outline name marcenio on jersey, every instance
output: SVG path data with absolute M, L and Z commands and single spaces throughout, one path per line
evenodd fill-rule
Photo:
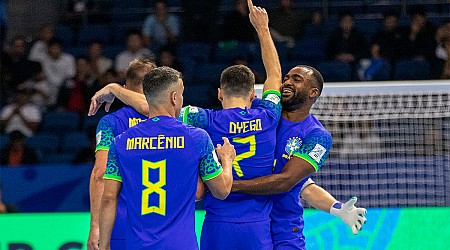
M 127 139 L 126 150 L 139 150 L 148 149 L 153 150 L 174 149 L 184 149 L 185 145 L 185 136 L 170 136 L 166 137 L 165 135 L 158 135 L 160 136 L 148 137 L 133 137 Z

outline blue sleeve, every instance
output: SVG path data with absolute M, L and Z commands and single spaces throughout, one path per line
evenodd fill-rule
M 120 172 L 116 149 L 114 143 L 110 145 L 110 148 L 108 154 L 108 158 L 105 172 L 104 177 L 104 179 L 109 179 L 118 181 L 122 182 L 122 178 Z
M 95 151 L 102 150 L 109 150 L 110 147 L 114 140 L 114 133 L 113 129 L 114 125 L 112 121 L 111 120 L 109 115 L 102 117 L 97 126 L 96 133 L 96 146 Z
M 178 120 L 179 120 L 186 124 L 192 125 L 192 126 L 200 128 L 205 129 L 209 126 L 209 118 L 210 110 L 207 110 L 193 106 L 185 106 L 187 107 L 183 107 L 178 118 Z
M 262 97 L 263 98 L 258 101 L 254 101 L 252 104 L 252 108 L 263 108 L 269 112 L 275 119 L 279 120 L 281 116 L 282 109 L 281 102 L 281 94 L 279 91 L 275 90 L 268 90 L 263 93 Z
M 204 181 L 213 179 L 214 178 L 221 174 L 223 170 L 221 165 L 218 160 L 214 147 L 210 138 L 206 131 L 199 129 L 195 129 L 195 132 L 192 134 L 195 140 L 200 154 L 199 173 L 200 176 Z
M 310 163 L 314 167 L 317 172 L 321 166 L 322 166 L 328 155 L 331 148 L 332 142 L 332 138 L 329 132 L 325 130 L 318 130 L 316 131 L 312 131 L 307 137 L 303 139 L 302 145 L 294 151 L 291 155 L 301 158 Z

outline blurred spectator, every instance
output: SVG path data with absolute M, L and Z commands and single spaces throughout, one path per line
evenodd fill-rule
M 383 147 L 381 138 L 373 133 L 373 121 L 366 120 L 368 121 L 359 121 L 355 122 L 356 127 L 352 131 L 352 133 L 346 133 L 342 141 L 343 145 L 339 152 L 341 158 L 346 158 L 362 158 L 360 157 L 371 158 L 376 157 L 383 153 Z
M 18 85 L 22 83 L 28 79 L 32 77 L 30 70 L 32 63 L 31 61 L 27 59 L 26 52 L 27 51 L 25 37 L 21 36 L 16 36 L 11 40 L 10 47 L 8 53 L 2 53 L 2 67 L 5 67 L 1 70 L 4 71 L 8 78 L 5 84 L 9 91 L 13 92 L 17 89 Z
M 103 74 L 109 69 L 112 68 L 113 64 L 113 60 L 109 58 L 103 56 L 103 46 L 101 41 L 92 41 L 89 45 L 88 50 L 89 60 L 89 64 L 92 69 L 92 73 L 97 77 L 99 77 Z
M 154 7 L 154 14 L 149 15 L 145 20 L 142 30 L 142 34 L 144 35 L 145 43 L 155 50 L 159 50 L 159 47 L 169 45 L 174 47 L 177 43 L 179 38 L 180 32 L 180 25 L 178 17 L 176 15 L 168 13 L 168 8 L 166 0 L 156 0 Z
M 226 13 L 225 14 L 224 21 L 222 26 L 220 30 L 221 31 L 220 38 L 221 41 L 232 41 L 232 40 L 248 42 L 255 42 L 257 37 L 255 30 L 250 22 L 249 17 L 249 12 L 246 0 L 235 0 L 234 9 Z
M 34 149 L 30 148 L 25 145 L 25 136 L 19 131 L 15 131 L 10 132 L 9 137 L 10 141 L 8 145 L 5 149 L 1 151 L 0 158 L 0 164 L 9 166 L 16 167 L 22 165 L 35 164 L 39 163 L 37 155 Z
M 96 127 L 94 126 L 90 126 L 87 131 L 89 140 L 89 146 L 86 147 L 79 150 L 75 156 L 72 162 L 72 163 L 76 164 L 87 163 L 95 164 L 95 154 L 94 154 L 96 146 Z
M 328 39 L 326 50 L 327 59 L 331 60 L 335 60 L 352 64 L 352 65 L 360 59 L 366 57 L 368 54 L 368 50 L 366 42 L 363 34 L 358 30 L 354 26 L 354 18 L 352 12 L 343 12 L 340 16 L 340 20 L 339 25 L 331 35 Z
M 90 103 L 90 99 L 95 93 L 99 88 L 99 83 L 95 76 L 91 73 L 91 69 L 86 58 L 82 57 L 78 57 L 76 61 L 76 74 L 73 78 L 66 80 L 60 89 L 58 99 L 57 106 L 64 109 L 68 111 L 82 113 L 87 111 Z
M 75 60 L 73 56 L 69 54 L 63 52 L 61 41 L 58 39 L 54 38 L 49 41 L 48 46 L 48 51 L 46 55 L 40 62 L 43 68 L 46 79 L 48 80 L 52 95 L 50 97 L 50 104 L 55 104 L 57 99 L 58 93 L 61 85 L 66 79 L 74 77 L 75 73 Z
M 435 37 L 436 29 L 427 19 L 425 6 L 416 6 L 409 11 L 410 19 L 410 24 L 407 26 L 401 28 L 402 39 L 400 49 L 400 57 L 403 58 L 426 59 L 432 64 L 435 60 L 435 52 L 436 44 Z
M 289 46 L 292 47 L 294 46 L 294 41 L 300 37 L 303 33 L 303 29 L 309 18 L 306 12 L 295 8 L 293 0 L 279 0 L 279 7 L 274 11 L 269 13 L 269 27 L 270 27 L 272 36 L 275 41 L 287 41 Z
M 318 10 L 316 10 L 312 12 L 311 17 L 309 21 L 310 22 L 305 25 L 305 36 L 321 37 L 325 36 L 326 32 L 322 12 Z
M 436 33 L 436 38 L 437 46 L 435 52 L 435 54 L 438 59 L 438 69 L 443 69 L 439 73 L 439 77 L 437 78 L 444 79 L 450 79 L 450 20 L 447 20 L 439 27 Z
M 137 59 L 147 59 L 154 60 L 155 58 L 153 53 L 148 49 L 144 47 L 144 41 L 142 33 L 138 30 L 132 30 L 128 32 L 127 39 L 127 49 L 119 54 L 116 58 L 115 63 L 115 69 L 118 73 L 121 80 L 125 79 L 125 74 L 129 64 L 132 60 Z
M 52 39 L 54 35 L 54 31 L 53 26 L 49 25 L 45 25 L 41 27 L 39 31 L 38 40 L 33 43 L 30 50 L 28 57 L 29 60 L 36 61 L 41 61 L 45 59 L 47 55 L 48 51 L 48 42 Z
M 179 72 L 183 72 L 183 68 L 180 63 L 176 58 L 174 53 L 173 48 L 172 48 L 168 46 L 163 46 L 159 51 L 158 58 L 156 64 L 158 67 L 165 66 L 170 67 L 179 71 Z
M 26 136 L 32 136 L 38 127 L 41 121 L 42 117 L 40 110 L 37 106 L 29 103 L 29 93 L 25 90 L 17 90 L 16 97 L 13 103 L 6 106 L 1 110 L 0 116 L 2 128 L 7 133 L 17 130 Z
M 103 87 L 110 83 L 117 82 L 117 83 L 121 82 L 121 80 L 117 72 L 112 68 L 110 69 L 108 69 L 105 73 L 100 76 L 99 81 L 100 87 Z
M 383 23 L 383 28 L 375 33 L 374 37 L 373 42 L 380 46 L 380 55 L 391 63 L 395 63 L 399 56 L 398 54 L 401 46 L 401 35 L 399 27 L 398 22 L 399 13 L 394 10 L 389 10 L 382 15 L 384 16 Z
M 255 84 L 264 84 L 265 80 L 265 72 L 260 72 L 256 69 L 255 68 L 251 68 L 252 72 L 254 73 L 255 79 Z M 244 65 L 250 67 L 248 63 L 248 60 L 244 57 L 238 57 L 234 59 L 234 61 L 232 65 Z
M 45 77 L 41 64 L 38 62 L 32 62 L 32 67 L 31 65 L 30 72 L 32 73 L 32 77 L 19 86 L 19 89 L 24 89 L 30 93 L 30 103 L 34 104 L 34 105 L 38 106 L 42 113 L 46 112 L 52 94 L 51 91 L 50 86 L 48 82 Z
M 371 46 L 371 58 L 361 59 L 359 62 L 357 71 L 358 79 L 362 81 L 386 80 L 390 79 L 390 72 L 386 69 L 386 65 L 389 63 L 381 56 L 380 51 L 380 45 L 374 42 Z M 384 73 L 384 76 L 380 75 Z
M 96 18 L 96 15 L 100 9 L 100 1 L 92 0 L 67 0 L 67 11 L 66 15 L 67 19 L 66 22 L 73 27 L 80 27 L 89 23 L 98 22 L 100 18 Z

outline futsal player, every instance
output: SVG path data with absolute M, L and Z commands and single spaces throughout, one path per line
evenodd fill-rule
M 262 8 L 255 7 L 250 9 L 250 20 L 255 28 L 260 39 L 263 62 L 266 70 L 267 78 L 264 84 L 262 99 L 250 109 L 251 104 L 255 96 L 254 89 L 255 76 L 247 66 L 237 65 L 226 68 L 221 75 L 218 97 L 222 104 L 223 109 L 218 111 L 187 106 L 181 113 L 181 119 L 186 123 L 205 129 L 211 137 L 213 143 L 219 142 L 223 136 L 229 138 L 237 151 L 237 155 L 233 164 L 233 180 L 251 179 L 272 173 L 276 140 L 276 130 L 281 113 L 279 85 L 282 76 L 277 52 L 269 32 L 267 12 Z M 202 249 L 213 249 L 217 250 L 240 249 L 271 250 L 273 246 L 270 234 L 270 217 L 271 203 L 268 196 L 256 196 L 234 193 L 224 200 L 215 199 L 211 194 L 206 193 L 204 203 L 206 213 L 202 229 L 200 245 Z
M 277 132 L 277 145 L 275 153 L 276 162 L 273 174 L 249 180 L 238 180 L 233 182 L 233 191 L 243 193 L 257 195 L 271 195 L 273 206 L 271 213 L 272 238 L 274 245 L 274 249 L 306 249 L 305 239 L 303 233 L 304 222 L 303 217 L 303 209 L 299 199 L 299 195 L 307 181 L 309 176 L 320 169 L 328 155 L 332 142 L 331 135 L 310 112 L 312 106 L 320 95 L 323 88 L 323 79 L 320 73 L 312 67 L 302 65 L 292 68 L 285 76 L 281 87 L 283 112 Z M 348 211 L 359 211 L 357 218 L 361 221 L 355 225 L 356 229 L 360 230 L 365 220 L 365 210 L 357 210 L 354 206 L 355 198 L 344 205 L 338 201 L 329 205 L 330 199 L 321 201 L 324 206 L 330 205 L 329 211 L 335 215 L 348 216 Z M 315 190 L 320 193 L 325 190 Z
M 87 244 L 88 250 L 98 250 L 99 232 L 99 210 L 101 197 L 103 193 L 104 185 L 103 177 L 106 167 L 109 148 L 113 141 L 115 136 L 120 134 L 129 128 L 143 121 L 147 118 L 135 110 L 131 107 L 124 107 L 115 112 L 102 117 L 97 127 L 96 138 L 97 142 L 95 156 L 95 161 L 90 180 L 90 213 L 91 211 L 90 230 Z M 134 60 L 130 63 L 126 73 L 126 81 L 125 88 L 131 91 L 138 93 L 143 94 L 142 82 L 145 74 L 157 66 L 149 60 Z M 119 196 L 117 214 L 111 238 L 111 249 L 116 250 L 125 249 L 125 235 L 126 213 L 126 201 L 122 194 Z
M 195 232 L 195 198 L 198 174 L 216 198 L 225 199 L 230 192 L 232 181 L 231 167 L 236 153 L 233 147 L 225 137 L 223 146 L 218 144 L 217 149 L 222 165 L 218 162 L 212 142 L 206 131 L 185 124 L 175 118 L 179 116 L 183 101 L 183 83 L 180 72 L 168 67 L 159 67 L 152 70 L 144 77 L 143 86 L 149 109 L 149 119 L 138 124 L 116 137 L 109 150 L 107 167 L 105 173 L 105 186 L 100 209 L 100 249 L 109 249 L 110 237 L 116 213 L 117 198 L 121 189 L 127 201 L 126 247 L 126 249 L 199 249 Z

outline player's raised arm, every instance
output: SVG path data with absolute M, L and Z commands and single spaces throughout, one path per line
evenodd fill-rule
M 114 97 L 116 97 L 127 105 L 131 106 L 137 111 L 143 115 L 148 116 L 149 111 L 147 102 L 144 95 L 127 89 L 116 83 L 110 83 L 98 91 L 96 93 L 91 99 L 91 102 L 88 115 L 90 116 L 95 115 L 103 103 L 105 103 L 105 110 L 108 112 L 111 105 L 114 100 Z
M 253 6 L 252 0 L 247 0 L 248 5 L 250 13 L 249 14 L 250 21 L 254 27 L 257 32 L 258 36 L 260 40 L 262 57 L 263 62 L 266 72 L 267 78 L 264 84 L 263 92 L 267 90 L 280 90 L 282 76 L 280 63 L 277 51 L 270 33 L 268 24 L 269 22 L 267 11 L 263 8 L 255 6 Z
M 236 155 L 236 152 L 233 145 L 229 141 L 227 138 L 223 137 L 224 143 L 223 145 L 217 145 L 216 151 L 220 158 L 222 169 L 222 171 L 215 171 L 220 174 L 213 176 L 208 176 L 205 167 L 212 167 L 210 166 L 203 166 L 204 174 L 201 173 L 202 178 L 215 198 L 222 199 L 222 200 L 226 198 L 230 192 L 233 181 L 232 170 L 232 164 Z M 218 161 L 217 157 L 213 151 L 213 159 L 206 160 L 211 164 L 217 165 Z

